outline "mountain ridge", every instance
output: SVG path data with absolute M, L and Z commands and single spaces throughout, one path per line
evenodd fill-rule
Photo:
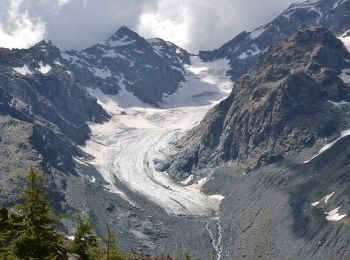
M 331 136 L 342 122 L 341 117 L 333 116 L 332 102 L 348 101 L 350 97 L 347 86 L 340 77 L 342 71 L 350 67 L 349 60 L 350 54 L 340 41 L 327 30 L 316 27 L 304 27 L 295 34 L 289 38 L 271 47 L 260 59 L 259 63 L 237 81 L 230 96 L 211 110 L 197 127 L 190 131 L 178 144 L 180 151 L 169 171 L 176 173 L 176 178 L 185 179 L 192 173 L 192 168 L 203 168 L 233 161 L 245 165 L 248 171 L 262 164 L 268 164 L 276 162 L 285 158 L 286 154 L 313 145 L 318 139 Z
M 293 4 L 274 19 L 271 22 L 257 28 L 251 32 L 242 32 L 216 50 L 210 51 L 200 51 L 199 56 L 204 60 L 208 61 L 225 58 L 230 60 L 231 69 L 228 73 L 233 81 L 237 80 L 239 76 L 247 72 L 252 66 L 258 62 L 259 56 L 263 54 L 271 44 L 276 43 L 281 40 L 286 38 L 295 32 L 302 24 L 311 25 L 318 25 L 330 29 L 335 35 L 341 35 L 350 28 L 350 23 L 347 16 L 350 12 L 350 0 L 321 0 L 319 1 L 311 1 L 301 2 Z

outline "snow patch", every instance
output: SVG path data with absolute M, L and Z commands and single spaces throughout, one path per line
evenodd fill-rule
M 122 38 L 118 39 L 110 39 L 104 44 L 112 47 L 118 47 L 132 44 L 137 41 L 133 39 L 131 39 L 128 35 L 124 35 Z
M 345 84 L 350 84 L 350 69 L 345 69 L 342 71 L 342 75 L 341 73 L 340 77 L 343 81 Z M 349 38 L 350 40 L 350 37 Z
M 74 160 L 80 164 L 87 166 L 88 166 L 88 164 L 80 159 L 76 157 L 73 157 Z
M 242 60 L 248 58 L 248 57 L 252 57 L 260 54 L 261 52 L 261 50 L 257 47 L 255 43 L 250 46 L 250 50 L 247 51 L 242 53 L 238 58 Z
M 345 32 L 342 36 L 338 37 L 343 43 L 344 45 L 348 50 L 350 53 L 350 36 L 346 35 L 348 34 L 350 30 L 349 30 Z
M 319 201 L 318 201 L 311 203 L 311 206 L 315 207 L 316 206 L 320 204 L 321 202 L 328 203 L 328 200 L 336 193 L 334 192 L 333 192 L 329 194 L 324 197 Z
M 346 214 L 340 215 L 338 212 L 341 207 L 337 207 L 337 208 L 329 212 L 325 212 L 326 216 L 327 214 L 326 219 L 329 221 L 338 221 L 342 219 L 348 215 Z
M 39 71 L 43 74 L 46 74 L 50 72 L 51 70 L 51 66 L 49 64 L 45 65 L 44 66 L 42 62 L 39 62 L 39 66 L 40 66 L 38 70 Z
M 335 9 L 340 5 L 346 1 L 347 0 L 337 0 L 334 4 L 332 8 L 333 9 Z
M 338 107 L 350 104 L 350 102 L 344 101 L 336 102 L 328 100 L 327 102 L 330 103 L 336 107 Z
M 197 183 L 195 183 L 189 186 L 189 188 L 200 190 L 201 190 L 204 185 L 208 180 L 208 178 L 206 177 L 203 178 L 197 181 Z
M 193 175 L 189 175 L 186 179 L 180 182 L 182 185 L 188 185 L 193 179 Z
M 56 61 L 55 59 L 54 64 L 61 66 L 63 66 L 57 59 Z
M 260 27 L 258 28 L 257 28 L 252 32 L 250 34 L 251 39 L 255 39 L 259 37 L 266 29 L 265 27 Z
M 102 68 L 102 69 L 95 67 L 89 68 L 89 69 L 92 73 L 93 71 L 93 74 L 97 77 L 104 79 L 109 78 L 107 77 L 112 77 L 112 75 L 111 71 L 107 68 Z
M 332 142 L 328 144 L 327 144 L 319 150 L 317 154 L 312 157 L 308 160 L 304 161 L 305 164 L 308 163 L 324 152 L 330 148 L 341 139 L 345 137 L 350 135 L 350 129 L 349 129 L 342 131 L 339 138 L 336 139 Z
M 31 75 L 32 73 L 29 68 L 28 68 L 26 64 L 21 67 L 14 67 L 13 70 L 22 75 Z
M 208 196 L 211 198 L 214 198 L 220 201 L 224 199 L 225 197 L 223 195 L 217 194 L 212 195 Z

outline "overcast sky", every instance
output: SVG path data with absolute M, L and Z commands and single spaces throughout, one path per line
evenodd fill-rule
M 83 49 L 107 38 L 117 30 L 120 26 L 125 25 L 147 38 L 158 37 L 171 41 L 193 52 L 216 48 L 232 38 L 238 33 L 244 30 L 251 30 L 271 20 L 296 0 L 0 0 L 0 46 L 11 48 L 23 48 L 28 47 L 44 38 L 49 39 L 56 45 L 62 49 Z

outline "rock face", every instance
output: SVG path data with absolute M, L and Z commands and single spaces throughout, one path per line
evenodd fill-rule
M 234 162 L 247 170 L 282 160 L 289 155 L 304 148 L 313 146 L 317 140 L 330 137 L 344 129 L 348 124 L 345 114 L 335 109 L 339 101 L 350 101 L 350 90 L 341 77 L 346 69 L 350 67 L 350 54 L 340 41 L 327 29 L 316 27 L 303 27 L 296 34 L 272 47 L 262 55 L 258 64 L 251 69 L 248 74 L 242 76 L 236 83 L 230 96 L 215 107 L 207 114 L 200 124 L 179 142 L 179 152 L 170 168 L 179 180 L 185 178 L 195 169 L 218 165 L 228 162 Z
M 183 64 L 189 64 L 189 60 L 190 54 L 184 50 L 173 44 L 159 39 L 152 39 L 148 41 L 126 27 L 122 27 L 107 40 L 81 51 L 69 51 L 62 54 L 66 65 L 74 72 L 77 77 L 85 86 L 93 88 L 99 87 L 104 93 L 113 95 L 117 94 L 121 87 L 125 87 L 129 91 L 133 93 L 141 100 L 147 103 L 156 104 L 161 101 L 164 94 L 173 94 L 178 88 L 180 82 L 184 80 L 183 71 Z
M 189 64 L 190 54 L 173 44 L 159 39 L 146 40 L 127 28 L 123 26 L 113 35 L 109 39 L 83 51 L 74 51 L 62 52 L 50 42 L 42 41 L 28 49 L 0 49 L 0 127 L 1 139 L 0 166 L 2 171 L 0 188 L 4 192 L 1 196 L 1 201 L 6 204 L 10 203 L 17 191 L 18 185 L 16 178 L 25 175 L 30 165 L 41 168 L 48 173 L 56 172 L 56 178 L 57 172 L 65 174 L 77 174 L 73 156 L 84 156 L 78 145 L 83 145 L 90 135 L 90 130 L 86 122 L 101 123 L 106 121 L 111 117 L 88 92 L 87 88 L 99 88 L 107 94 L 117 94 L 120 88 L 124 87 L 146 102 L 155 104 L 162 99 L 163 95 L 171 93 L 177 90 L 180 81 L 184 80 L 183 73 L 183 64 Z M 64 178 L 60 182 L 65 182 Z
M 350 20 L 348 16 L 350 12 L 350 0 L 310 0 L 304 2 L 293 4 L 280 15 L 271 22 L 263 26 L 257 28 L 251 32 L 242 32 L 230 41 L 226 43 L 221 47 L 212 51 L 201 51 L 199 54 L 203 60 L 213 60 L 225 58 L 230 60 L 231 69 L 228 73 L 233 81 L 237 80 L 239 76 L 245 73 L 258 62 L 260 56 L 273 44 L 293 34 L 302 25 L 318 25 L 327 28 L 337 35 L 340 35 L 350 28 Z
M 39 166 L 49 173 L 54 169 L 69 174 L 76 174 L 72 156 L 82 154 L 75 145 L 83 144 L 89 136 L 90 130 L 86 122 L 90 121 L 102 123 L 110 117 L 97 103 L 96 99 L 91 97 L 83 86 L 78 82 L 74 78 L 60 62 L 61 58 L 59 50 L 50 43 L 43 41 L 29 49 L 23 50 L 13 49 L 15 50 L 0 49 L 0 97 L 1 167 L 1 177 L 2 200 L 9 202 L 16 193 L 16 177 L 25 175 L 30 165 Z
M 187 236 L 185 241 L 181 234 L 183 230 L 198 230 L 206 221 L 184 220 L 166 214 L 164 210 L 138 194 L 129 195 L 146 208 L 138 208 L 105 187 L 108 185 L 92 164 L 85 163 L 88 156 L 80 148 L 91 135 L 89 124 L 103 123 L 109 120 L 110 116 L 89 93 L 89 88 L 99 88 L 107 94 L 116 94 L 123 87 L 135 94 L 142 100 L 156 105 L 164 95 L 172 93 L 177 90 L 180 81 L 184 80 L 184 65 L 189 63 L 190 54 L 173 44 L 159 39 L 146 40 L 123 26 L 109 39 L 83 51 L 62 52 L 50 42 L 43 41 L 28 49 L 0 49 L 0 207 L 8 207 L 14 204 L 24 183 L 24 178 L 30 166 L 40 169 L 45 173 L 49 198 L 56 213 L 65 212 L 67 217 L 63 220 L 62 231 L 72 235 L 72 222 L 77 211 L 81 212 L 96 225 L 96 232 L 104 238 L 105 223 L 107 219 L 118 234 L 120 246 L 126 249 L 147 252 L 179 254 L 187 249 L 187 241 L 192 241 L 204 248 L 203 253 L 212 251 L 209 239 L 198 240 L 206 231 L 204 230 L 196 236 Z M 182 246 L 176 241 L 181 239 Z

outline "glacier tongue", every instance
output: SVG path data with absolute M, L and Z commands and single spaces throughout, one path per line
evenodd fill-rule
M 194 126 L 199 123 L 209 109 L 230 93 L 233 84 L 225 74 L 229 67 L 227 60 L 219 60 L 211 63 L 203 62 L 198 57 L 192 57 L 191 64 L 186 67 L 186 79 L 176 93 L 164 97 L 159 107 L 153 107 L 142 102 L 122 87 L 122 91 L 117 96 L 109 96 L 104 94 L 98 89 L 90 90 L 90 94 L 96 97 L 98 101 L 112 116 L 111 120 L 104 124 L 89 124 L 92 131 L 91 138 L 83 149 L 95 158 L 91 161 L 106 181 L 110 183 L 109 190 L 114 186 L 113 191 L 132 204 L 134 204 L 126 194 L 113 185 L 115 178 L 127 186 L 130 191 L 141 194 L 165 209 L 170 214 L 178 214 L 208 216 L 218 211 L 222 196 L 210 196 L 203 193 L 194 185 L 187 186 L 176 183 L 169 178 L 166 173 L 157 171 L 156 163 L 171 151 L 171 143 L 178 139 Z

